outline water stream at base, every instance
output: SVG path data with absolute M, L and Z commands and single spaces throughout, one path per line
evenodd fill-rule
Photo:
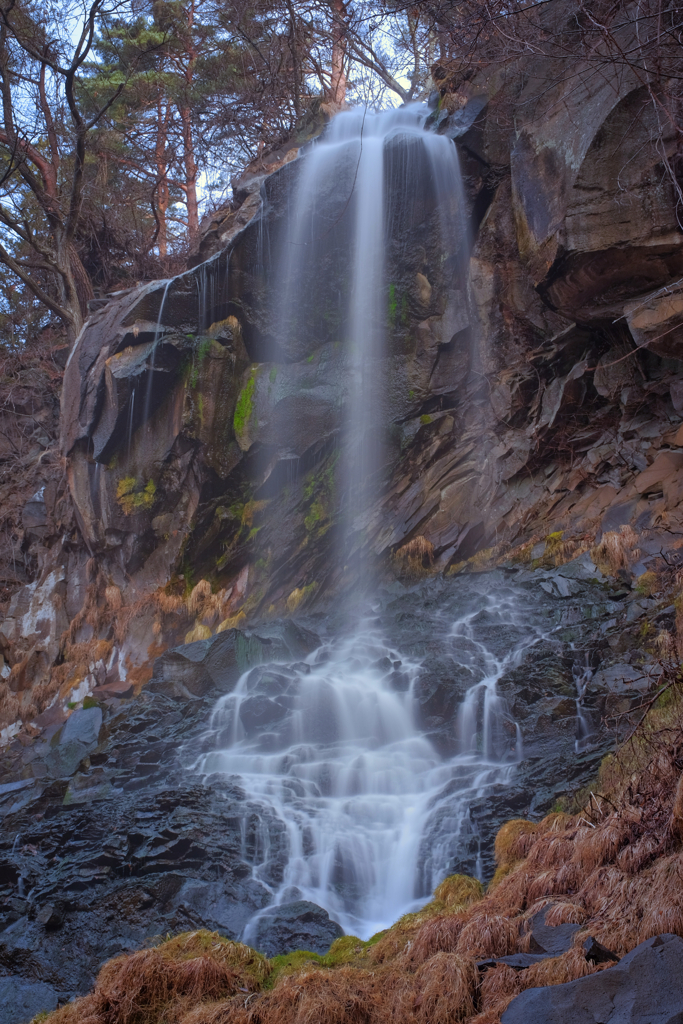
M 501 675 L 515 666 L 542 633 L 523 621 L 517 597 L 509 592 L 485 597 L 452 624 L 446 641 L 457 675 L 465 672 L 473 679 L 452 725 L 456 756 L 443 757 L 420 725 L 415 688 L 422 664 L 386 642 L 371 616 L 365 629 L 324 644 L 301 663 L 260 666 L 243 674 L 234 692 L 219 701 L 210 722 L 209 751 L 197 766 L 206 775 L 220 774 L 238 783 L 249 797 L 242 824 L 254 877 L 271 889 L 274 904 L 304 898 L 325 907 L 347 932 L 365 938 L 423 904 L 474 838 L 468 815 L 470 802 L 509 780 L 522 753 L 520 734 L 496 685 Z M 483 613 L 492 624 L 517 630 L 517 639 L 503 656 L 492 652 L 478 636 L 476 625 Z M 281 869 L 273 878 L 272 831 L 266 826 L 254 837 L 254 806 L 264 808 L 282 824 Z M 248 942 L 254 921 L 242 937 Z

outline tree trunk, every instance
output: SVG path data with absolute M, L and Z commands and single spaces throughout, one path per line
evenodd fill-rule
M 157 172 L 156 206 L 157 236 L 157 244 L 160 258 L 162 262 L 166 260 L 168 252 L 167 214 L 169 203 L 168 171 L 166 160 L 167 131 L 169 116 L 169 109 L 168 104 L 164 114 L 162 101 L 160 97 L 157 106 L 158 113 L 157 130 L 155 145 L 155 160 Z
M 184 152 L 185 178 L 184 190 L 186 197 L 186 201 L 188 221 L 188 239 L 191 249 L 194 245 L 199 235 L 199 224 L 197 191 L 196 186 L 198 169 L 194 152 L 194 145 L 192 133 L 191 114 L 189 106 L 183 106 L 179 110 L 182 126 Z
M 346 89 L 346 75 L 344 66 L 346 53 L 346 20 L 347 12 L 344 0 L 331 0 L 332 12 L 332 62 L 330 92 L 330 98 L 337 106 L 341 106 L 345 103 Z

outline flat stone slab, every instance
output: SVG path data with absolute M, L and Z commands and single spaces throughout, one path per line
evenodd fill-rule
M 491 958 L 477 962 L 477 968 L 481 971 L 485 971 L 494 967 L 500 964 L 505 964 L 516 970 L 523 970 L 528 968 L 541 961 L 555 957 L 558 954 L 550 953 L 528 954 L 522 953 L 518 953 L 495 958 Z
M 512 1001 L 501 1018 L 502 1024 L 683 1024 L 683 939 L 670 933 L 645 940 L 613 967 L 590 976 L 565 984 L 528 989 Z

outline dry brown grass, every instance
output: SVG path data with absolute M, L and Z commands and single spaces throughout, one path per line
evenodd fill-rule
M 615 574 L 620 568 L 624 568 L 641 558 L 641 552 L 638 546 L 639 537 L 630 525 L 624 525 L 617 531 L 610 531 L 604 534 L 599 543 L 592 548 L 590 553 L 596 565 L 604 572 L 608 574 Z
M 421 926 L 410 946 L 407 955 L 411 963 L 418 964 L 423 963 L 438 952 L 456 952 L 460 935 L 463 929 L 464 921 L 460 915 L 437 916 Z
M 671 828 L 672 832 L 679 841 L 683 841 L 683 774 L 681 774 L 677 784 L 673 803 L 671 819 Z
M 377 1019 L 379 1000 L 376 990 L 376 978 L 369 972 L 348 967 L 341 967 L 335 971 L 325 971 L 318 969 L 307 970 L 297 974 L 283 976 L 273 991 L 265 994 L 250 1004 L 243 1013 L 230 1018 L 231 1024 L 234 1020 L 251 1024 L 345 1024 L 370 1024 Z
M 249 993 L 257 990 L 269 974 L 269 966 L 264 957 L 247 947 L 224 939 L 216 933 L 201 931 L 181 935 L 155 948 L 144 950 L 108 961 L 101 969 L 92 993 L 61 1008 L 51 1015 L 51 1024 L 154 1024 L 161 1020 L 173 1024 L 181 1019 L 197 1002 L 215 1001 L 244 992 Z
M 399 569 L 418 575 L 433 566 L 434 558 L 434 545 L 423 536 L 419 535 L 395 551 L 393 558 Z
M 522 819 L 515 819 L 503 824 L 496 837 L 494 849 L 496 862 L 499 866 L 506 866 L 525 857 L 533 844 L 539 829 L 538 824 Z
M 438 952 L 419 968 L 415 977 L 415 987 L 418 994 L 414 1004 L 416 1020 L 429 1024 L 455 1024 L 474 1013 L 474 995 L 478 986 L 478 973 L 473 959 L 445 952 Z
M 438 885 L 434 892 L 434 901 L 441 903 L 444 907 L 449 909 L 466 907 L 482 898 L 484 894 L 484 888 L 479 880 L 462 874 L 455 874 L 447 877 Z
M 108 607 L 111 611 L 115 612 L 121 609 L 123 603 L 121 591 L 118 586 L 111 584 L 105 588 L 105 600 Z
M 468 953 L 477 957 L 502 956 L 507 955 L 516 951 L 519 934 L 519 925 L 515 921 L 500 915 L 482 912 L 474 914 L 470 920 L 464 925 L 458 940 L 457 951 L 463 955 Z
M 587 916 L 585 909 L 581 906 L 577 904 L 568 902 L 559 902 L 552 905 L 545 915 L 544 922 L 546 925 L 554 927 L 566 924 L 583 924 Z
M 502 1000 L 506 1000 L 522 991 L 521 973 L 505 964 L 501 964 L 487 971 L 483 976 L 480 989 L 482 1011 L 486 1012 L 498 1007 Z

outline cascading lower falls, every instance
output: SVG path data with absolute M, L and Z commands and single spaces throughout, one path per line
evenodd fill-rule
M 477 636 L 477 623 L 483 615 L 502 625 L 519 620 L 514 599 L 490 596 L 453 624 L 448 641 L 456 674 L 473 678 L 453 727 L 455 756 L 443 757 L 422 726 L 415 685 L 423 671 L 422 663 L 387 645 L 371 623 L 365 631 L 324 645 L 301 663 L 262 665 L 243 674 L 234 692 L 220 700 L 214 712 L 199 769 L 208 777 L 217 773 L 237 783 L 247 794 L 243 816 L 244 857 L 253 864 L 253 877 L 272 891 L 274 903 L 306 899 L 325 907 L 347 932 L 365 938 L 421 905 L 476 839 L 467 813 L 472 800 L 507 782 L 521 753 L 519 733 L 503 699 L 496 692 L 496 680 L 518 662 L 539 634 L 527 626 L 505 657 L 495 656 Z

